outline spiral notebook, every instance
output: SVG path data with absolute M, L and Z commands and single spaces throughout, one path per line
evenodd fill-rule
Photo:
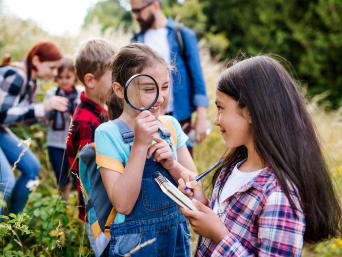
M 163 192 L 179 205 L 184 208 L 187 209 L 193 210 L 197 210 L 190 198 L 189 198 L 176 187 L 164 176 L 159 172 L 156 172 L 152 174 L 155 181 L 159 186 Z

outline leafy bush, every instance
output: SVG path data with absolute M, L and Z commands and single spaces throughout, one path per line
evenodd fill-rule
M 18 215 L 10 214 L 9 217 L 5 216 L 1 216 L 3 221 L 0 225 L 0 252 L 1 256 L 83 256 L 88 256 L 92 253 L 90 249 L 86 233 L 75 215 L 76 195 L 74 194 L 67 206 L 58 194 L 43 195 L 42 193 L 35 192 L 30 195 L 29 202 L 24 212 Z
M 244 1 L 238 0 L 198 0 L 203 6 L 203 12 L 207 18 L 206 31 L 213 33 L 223 33 L 229 42 L 222 53 L 224 58 L 235 58 L 240 51 L 252 56 L 261 53 L 267 53 L 271 52 L 283 56 L 293 64 L 304 84 L 308 84 L 309 94 L 315 95 L 329 90 L 330 94 L 328 98 L 330 107 L 337 107 L 342 101 L 341 93 L 342 83 L 342 76 L 340 75 L 342 68 L 342 2 L 338 0 L 319 0 L 309 1 L 287 0 Z

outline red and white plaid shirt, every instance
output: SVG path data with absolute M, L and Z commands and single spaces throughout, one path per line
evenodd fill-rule
M 237 192 L 221 203 L 222 211 L 218 214 L 225 225 L 228 229 L 229 233 L 217 246 L 212 240 L 202 237 L 199 238 L 198 244 L 195 256 L 199 257 L 206 256 L 234 256 L 238 257 L 263 256 L 301 256 L 303 243 L 303 239 L 305 228 L 305 218 L 298 199 L 295 194 L 294 189 L 289 188 L 290 194 L 297 209 L 295 214 L 292 209 L 290 203 L 271 168 L 266 168 L 256 177 L 241 188 Z M 212 198 L 208 206 L 212 208 L 218 196 L 218 193 L 221 183 L 226 183 L 223 180 L 225 172 L 232 172 L 234 165 L 229 170 L 223 168 L 214 187 Z

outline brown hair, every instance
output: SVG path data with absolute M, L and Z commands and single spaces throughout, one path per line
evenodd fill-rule
M 38 56 L 40 62 L 51 61 L 57 61 L 61 59 L 63 57 L 59 49 L 56 44 L 51 41 L 40 41 L 33 45 L 32 47 L 28 52 L 26 56 L 26 61 L 30 68 L 34 70 L 38 69 L 33 65 L 32 60 L 34 56 Z
M 67 70 L 71 71 L 71 72 L 75 73 L 75 68 L 74 63 L 72 59 L 68 57 L 64 57 L 62 61 L 61 66 L 59 66 L 58 71 L 58 75 L 60 75 L 62 71 L 66 69 Z
M 82 44 L 78 51 L 76 56 L 75 61 L 76 74 L 80 81 L 84 84 L 84 77 L 88 72 L 94 75 L 96 79 L 100 78 L 105 72 L 111 68 L 111 63 L 114 56 L 117 50 L 107 41 L 103 39 L 91 39 Z
M 112 83 L 117 82 L 123 87 L 124 87 L 129 78 L 133 76 L 134 74 L 139 73 L 145 68 L 148 67 L 154 63 L 157 62 L 168 67 L 168 66 L 164 59 L 160 55 L 145 44 L 137 43 L 133 43 L 121 48 L 115 57 L 112 64 Z M 114 119 L 120 116 L 123 110 L 123 100 L 117 96 L 112 89 L 108 104 L 108 110 L 110 119 Z
M 76 74 L 74 63 L 72 59 L 68 57 L 64 57 L 62 61 L 61 66 L 58 67 L 57 77 L 56 76 L 55 81 L 57 81 L 57 78 L 64 70 L 67 70 L 75 74 L 75 86 L 78 81 Z

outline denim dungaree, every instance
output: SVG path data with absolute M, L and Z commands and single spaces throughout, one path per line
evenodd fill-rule
M 110 232 L 111 236 L 110 247 L 110 256 L 123 256 L 131 251 L 139 245 L 147 241 L 155 238 L 154 242 L 141 248 L 130 256 L 137 256 L 152 257 L 156 256 L 167 257 L 190 256 L 190 233 L 186 219 L 179 211 L 176 203 L 163 193 L 152 177 L 153 172 L 159 171 L 172 182 L 176 184 L 167 171 L 157 162 L 153 161 L 153 157 L 146 159 L 143 173 L 141 189 L 135 205 L 131 213 L 125 217 L 125 221 L 120 224 L 111 223 Z M 130 131 L 123 121 L 117 119 L 115 121 L 119 128 L 125 143 L 132 145 L 134 137 L 134 132 Z M 170 133 L 160 123 L 159 128 L 162 139 L 171 142 Z

